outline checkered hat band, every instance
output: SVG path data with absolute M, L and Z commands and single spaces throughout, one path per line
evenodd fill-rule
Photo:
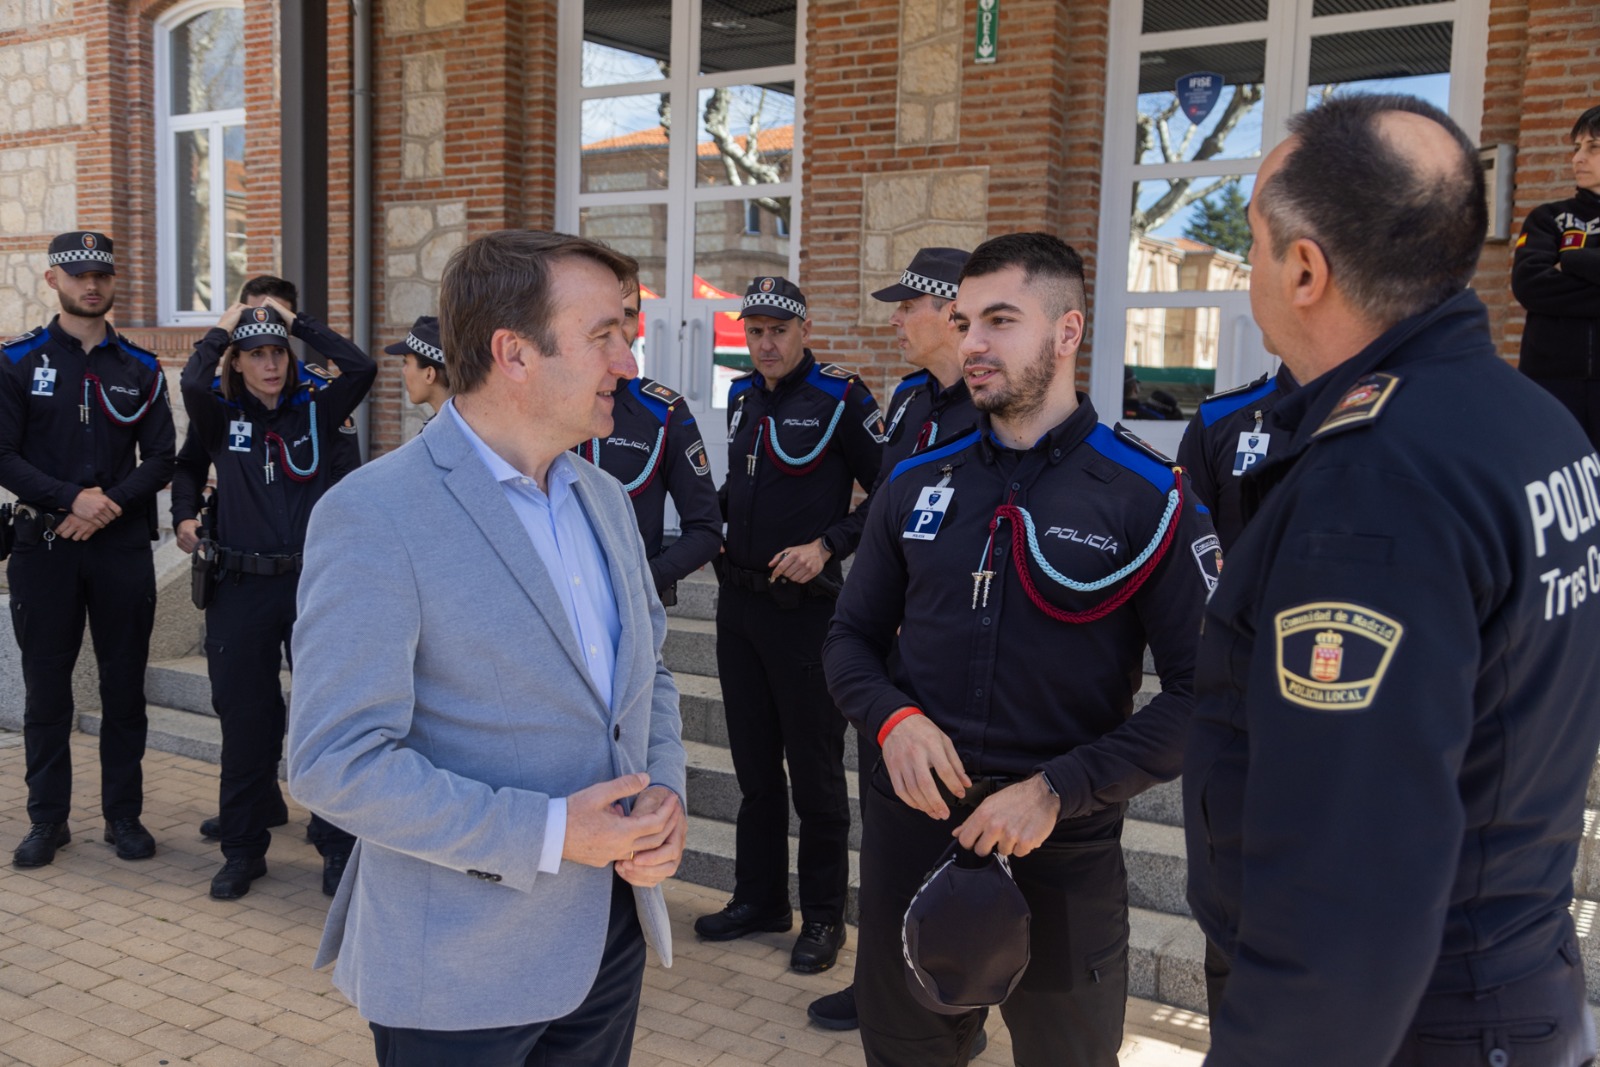
M 236 342 L 256 336 L 267 335 L 272 335 L 287 339 L 288 331 L 283 325 L 271 322 L 250 322 L 238 326 L 233 332 L 232 340 Z
M 903 272 L 901 285 L 935 296 L 942 299 L 951 300 L 956 298 L 959 285 L 930 278 L 907 270 Z
M 62 252 L 49 254 L 49 262 L 51 266 L 58 266 L 70 263 L 87 262 L 96 262 L 114 266 L 113 253 L 98 249 L 74 249 Z
M 769 293 L 770 294 L 751 294 L 744 297 L 742 311 L 747 314 L 753 309 L 758 309 L 763 307 L 784 309 L 801 318 L 806 316 L 806 305 L 794 299 Z
M 443 365 L 445 361 L 443 350 L 420 339 L 413 333 L 409 333 L 404 343 L 415 353 L 423 358 Z

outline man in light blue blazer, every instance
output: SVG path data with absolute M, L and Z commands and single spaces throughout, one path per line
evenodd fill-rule
M 332 905 L 316 965 L 336 960 L 333 981 L 371 1023 L 380 1067 L 564 1064 L 601 1067 L 628 1063 L 647 941 L 670 966 L 670 932 L 660 883 L 675 871 L 683 849 L 685 768 L 676 689 L 659 655 L 666 629 L 629 499 L 618 482 L 567 449 L 611 430 L 614 385 L 639 373 L 622 335 L 621 279 L 634 273 L 633 262 L 594 242 L 558 234 L 504 231 L 480 238 L 453 254 L 441 283 L 442 338 L 456 395 L 417 439 L 349 476 L 321 501 L 309 525 L 294 645 L 296 673 L 289 740 L 291 793 L 360 839 Z

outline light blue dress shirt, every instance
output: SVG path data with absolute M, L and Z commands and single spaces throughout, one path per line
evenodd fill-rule
M 547 491 L 541 491 L 534 480 L 520 472 L 490 448 L 461 417 L 452 400 L 443 405 L 504 492 L 555 587 L 590 676 L 607 708 L 611 705 L 616 656 L 621 624 L 605 555 L 572 486 L 577 479 L 573 454 L 564 451 L 553 460 L 546 473 Z M 551 797 L 548 809 L 547 826 L 538 869 L 551 874 L 558 869 L 564 847 L 567 799 Z

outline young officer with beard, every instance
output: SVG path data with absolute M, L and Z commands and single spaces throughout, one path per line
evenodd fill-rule
M 8 568 L 13 626 L 21 654 L 26 694 L 24 725 L 30 830 L 14 854 L 15 867 L 45 866 L 70 839 L 72 678 L 87 614 L 99 673 L 103 723 L 99 744 L 104 837 L 124 860 L 152 857 L 156 844 L 142 825 L 142 763 L 147 727 L 144 681 L 156 594 L 151 543 L 157 532 L 155 497 L 173 471 L 175 434 L 164 375 L 154 355 L 119 336 L 104 318 L 114 305 L 116 286 L 112 241 L 100 232 L 80 231 L 60 235 L 50 243 L 46 282 L 59 296 L 61 312 L 52 322 L 6 345 L 0 365 L 0 485 L 16 495 L 15 548 Z
M 286 722 L 278 672 L 293 629 L 302 548 L 312 509 L 333 482 L 327 452 L 329 441 L 367 392 L 376 376 L 376 365 L 364 352 L 322 325 L 269 298 L 262 308 L 235 304 L 198 344 L 182 375 L 183 398 L 198 440 L 205 446 L 218 473 L 218 512 L 214 521 L 214 542 L 198 548 L 215 563 L 212 599 L 206 610 L 206 652 L 215 709 L 224 730 L 218 820 L 224 864 L 212 879 L 210 895 L 217 900 L 245 896 L 253 880 L 266 874 L 265 854 L 270 843 L 268 801 L 275 792 Z M 324 858 L 323 892 L 333 895 L 354 843 L 352 837 L 313 814 L 308 834 Z M 304 388 L 287 343 L 292 332 L 343 371 L 325 391 Z M 221 363 L 220 396 L 211 387 Z
M 829 689 L 847 717 L 881 744 L 884 756 L 865 798 L 856 989 L 865 1058 L 871 1067 L 966 1064 L 982 1012 L 934 1013 L 909 992 L 900 921 L 924 877 L 951 846 L 1006 856 L 1031 912 L 1031 963 L 1002 1008 L 1019 1064 L 1114 1067 L 1122 1037 L 1127 985 L 1127 890 L 1120 838 L 1127 799 L 1177 774 L 1190 706 L 1194 638 L 1204 597 L 1215 576 L 1215 555 L 1194 552 L 1213 532 L 1179 473 L 1135 438 L 1100 424 L 1089 399 L 1074 390 L 1074 365 L 1084 329 L 1083 263 L 1076 252 L 1049 234 L 995 237 L 975 250 L 963 270 L 955 308 L 966 382 L 981 416 L 975 431 L 899 463 L 872 509 L 857 562 L 839 601 L 824 651 Z M 1147 643 L 1164 691 L 1134 715 L 1134 696 Z

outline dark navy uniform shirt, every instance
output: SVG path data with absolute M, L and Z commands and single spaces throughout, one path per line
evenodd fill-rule
M 170 508 L 173 526 L 185 520 L 198 518 L 211 468 L 210 454 L 197 436 L 195 427 L 191 424 L 178 451 L 172 479 Z M 337 433 L 327 442 L 330 465 L 330 485 L 335 484 L 351 471 L 360 466 L 360 449 L 352 419 L 347 417 Z M 314 392 L 326 388 L 336 379 L 321 368 L 296 362 L 301 387 Z M 220 379 L 213 379 L 213 390 L 220 398 Z
M 339 366 L 342 374 L 319 392 L 299 381 L 277 408 L 269 410 L 248 391 L 231 402 L 212 391 L 218 363 L 230 340 L 226 331 L 214 327 L 198 342 L 182 376 L 182 394 L 194 431 L 216 467 L 218 487 L 214 539 L 225 548 L 267 554 L 294 554 L 302 549 L 312 507 L 332 484 L 331 439 L 368 391 L 378 372 L 374 361 L 354 345 L 304 313 L 296 316 L 290 333 Z
M 874 739 L 889 715 L 905 705 L 920 707 L 951 739 L 968 774 L 1022 776 L 1043 769 L 1061 797 L 1063 819 L 1106 809 L 1178 773 L 1190 706 L 1195 637 L 1204 596 L 1216 575 L 1215 539 L 1207 518 L 1189 492 L 1178 508 L 1174 470 L 1156 454 L 1100 424 L 1088 398 L 1080 394 L 1078 410 L 1027 451 L 1010 450 L 992 439 L 985 415 L 974 431 L 898 464 L 873 509 L 859 554 L 838 604 L 823 654 L 830 691 L 846 717 Z M 990 525 L 998 506 L 1010 502 L 1031 515 L 1039 556 L 1064 579 L 1091 586 L 1128 571 L 1097 590 L 1074 591 L 1054 582 L 1025 547 L 1027 575 L 1045 602 L 1057 609 L 1082 614 L 1110 606 L 1109 614 L 1090 622 L 1057 621 L 1032 602 L 1014 566 L 1013 519 L 1001 525 L 988 551 Z M 1133 711 L 1147 643 L 1161 678 L 1162 692 L 1136 715 Z M 1141 554 L 1165 544 L 1153 568 L 1143 573 Z M 986 595 L 974 571 L 993 570 Z M 898 657 L 886 665 L 898 630 Z
M 1390 330 L 1361 353 L 1284 399 L 1273 414 L 1290 441 L 1245 479 L 1247 525 L 1207 606 L 1196 677 L 1197 701 L 1183 772 L 1191 906 L 1202 927 L 1234 961 L 1206 1063 L 1218 1067 L 1347 1067 L 1390 1063 L 1425 992 L 1479 995 L 1549 964 L 1571 935 L 1567 914 L 1589 779 L 1600 737 L 1600 459 L 1557 402 L 1497 357 L 1483 306 L 1470 290 Z
M 721 544 L 721 513 L 701 432 L 682 395 L 650 378 L 619 380 L 615 397 L 613 430 L 609 436 L 579 446 L 577 451 L 623 483 L 631 498 L 657 589 L 664 590 L 716 557 Z M 665 503 L 669 492 L 680 518 L 680 537 L 663 550 Z
M 1280 367 L 1276 375 L 1264 375 L 1247 385 L 1210 396 L 1201 405 L 1186 430 L 1178 452 L 1178 463 L 1187 470 L 1197 496 L 1209 509 L 1224 553 L 1235 543 L 1243 526 L 1240 479 L 1248 470 L 1270 457 L 1273 448 L 1283 448 L 1289 435 L 1271 426 L 1266 418 L 1279 401 L 1297 387 L 1288 369 Z
M 96 541 L 113 538 L 130 543 L 146 543 L 156 534 L 155 498 L 173 471 L 175 436 L 169 396 L 157 357 L 108 328 L 105 342 L 88 353 L 56 320 L 5 345 L 0 363 L 0 484 L 23 502 L 46 511 L 67 512 L 82 489 L 97 487 L 122 508 L 122 515 L 93 536 Z
M 758 371 L 734 380 L 728 398 L 729 475 L 721 491 L 723 515 L 727 523 L 726 550 L 729 563 L 747 570 L 768 571 L 768 561 L 783 549 L 825 538 L 833 553 L 825 569 L 837 579 L 840 560 L 855 550 L 865 518 L 865 506 L 851 510 L 852 481 L 869 490 L 877 476 L 881 458 L 882 414 L 871 393 L 856 374 L 835 365 L 816 362 L 808 349 L 799 365 L 769 390 Z
M 1528 312 L 1522 333 L 1520 369 L 1534 378 L 1575 379 L 1600 377 L 1600 194 L 1579 188 L 1571 198 L 1538 206 L 1529 213 L 1515 247 L 1511 279 L 1513 294 Z
M 927 450 L 969 432 L 976 423 L 978 414 L 964 380 L 959 379 L 950 388 L 941 388 L 937 379 L 928 370 L 919 370 L 902 378 L 891 397 L 884 436 L 883 456 L 877 480 L 865 506 L 868 508 L 896 465 L 916 452 Z

